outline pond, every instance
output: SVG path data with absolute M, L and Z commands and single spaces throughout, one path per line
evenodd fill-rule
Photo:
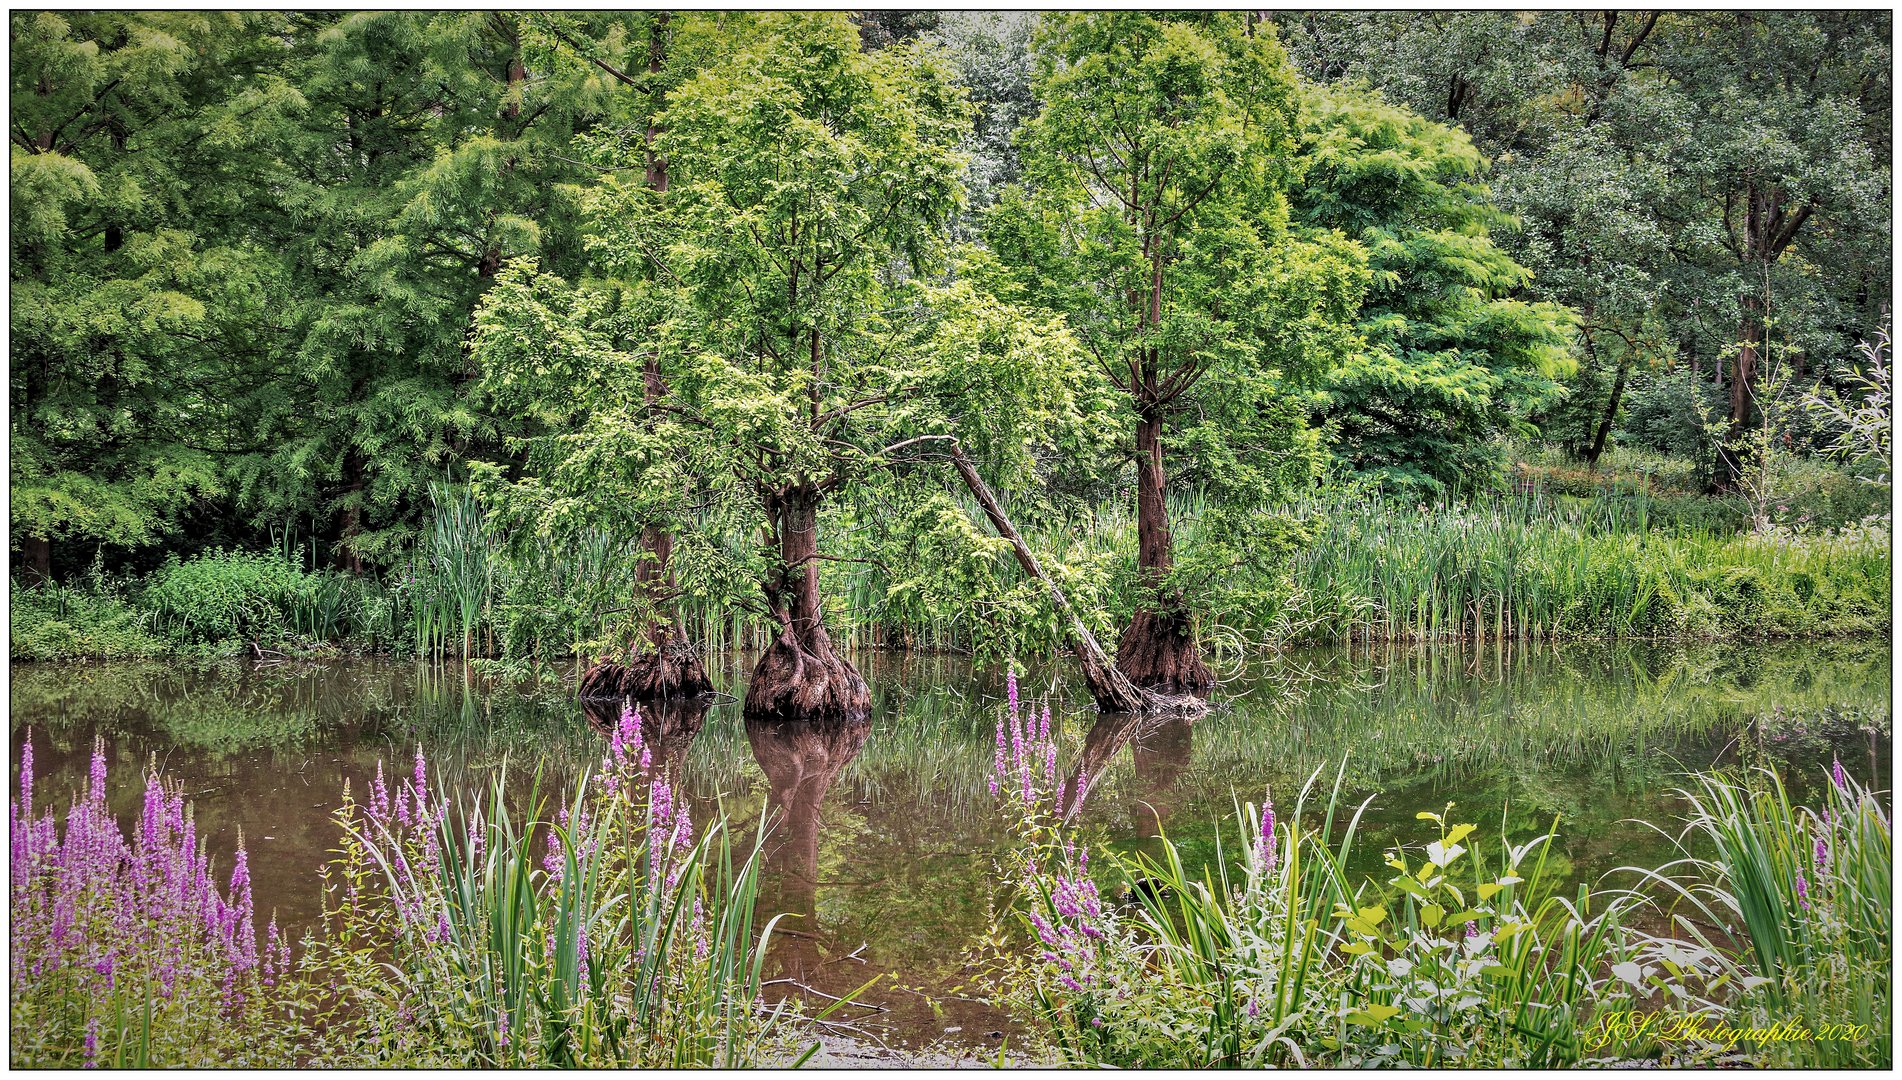
M 1718 764 L 1773 764 L 1803 800 L 1814 793 L 1832 759 L 1884 789 L 1889 785 L 1890 652 L 1885 642 L 1752 646 L 1288 651 L 1249 662 L 1221 692 L 1226 706 L 1192 723 L 1098 718 L 1066 663 L 1033 668 L 1021 683 L 1026 701 L 1049 702 L 1068 754 L 1060 769 L 1087 789 L 1076 820 L 1086 836 L 1124 850 L 1145 850 L 1165 831 L 1193 859 L 1212 859 L 1237 798 L 1258 801 L 1269 786 L 1283 811 L 1317 768 L 1356 802 L 1371 795 L 1360 850 L 1367 875 L 1380 875 L 1382 847 L 1424 841 L 1414 814 L 1456 803 L 1455 817 L 1494 833 L 1502 821 L 1520 842 L 1558 823 L 1553 862 L 1570 882 L 1594 882 L 1623 865 L 1664 863 L 1669 845 L 1638 817 L 1669 827 L 1678 812 L 1671 795 L 1683 771 Z M 1005 698 L 1002 676 L 955 657 L 871 654 L 857 658 L 875 693 L 870 725 L 850 729 L 745 724 L 736 703 L 752 658 L 735 654 L 708 664 L 723 702 L 700 712 L 657 715 L 662 765 L 688 793 L 698 822 L 722 810 L 743 829 L 773 820 L 763 908 L 791 914 L 770 954 L 768 978 L 836 997 L 880 976 L 850 1012 L 866 1038 L 900 1047 L 940 1042 L 991 1048 L 1012 1029 L 1000 1011 L 978 1000 L 971 954 L 989 926 L 997 857 L 1008 849 L 1010 828 L 989 791 L 996 725 Z M 14 665 L 11 673 L 13 782 L 29 730 L 45 795 L 81 788 L 94 735 L 104 737 L 115 780 L 114 804 L 130 821 L 139 806 L 138 766 L 152 760 L 187 789 L 223 866 L 243 832 L 260 909 L 294 930 L 318 917 L 317 870 L 338 838 L 330 816 L 346 783 L 363 792 L 379 762 L 399 772 L 421 744 L 441 778 L 472 794 L 503 768 L 515 786 L 564 784 L 602 755 L 605 743 L 567 688 L 500 686 L 458 667 L 355 660 L 300 663 Z

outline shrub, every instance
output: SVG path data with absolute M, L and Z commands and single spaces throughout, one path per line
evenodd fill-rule
M 320 576 L 309 574 L 281 553 L 248 553 L 221 549 L 183 561 L 169 555 L 144 593 L 145 604 L 150 608 L 161 631 L 181 645 L 221 646 L 241 642 L 276 645 L 298 638 L 300 629 L 319 630 L 326 620 L 313 617 L 311 609 L 333 606 L 339 593 Z
M 49 582 L 26 585 L 16 579 L 11 584 L 10 653 L 14 659 L 32 660 L 107 659 L 149 657 L 165 653 L 167 644 L 151 632 L 149 615 L 136 609 L 126 597 L 124 586 L 96 572 L 76 586 Z

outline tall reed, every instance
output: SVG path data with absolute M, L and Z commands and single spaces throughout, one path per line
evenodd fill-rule
M 1890 968 L 1893 942 L 1892 845 L 1890 819 L 1881 799 L 1846 773 L 1838 762 L 1831 771 L 1820 809 L 1792 805 L 1781 778 L 1771 769 L 1698 775 L 1693 786 L 1678 792 L 1689 809 L 1683 831 L 1673 838 L 1685 857 L 1658 869 L 1631 868 L 1640 878 L 1683 902 L 1679 922 L 1693 931 L 1714 930 L 1745 942 L 1741 961 L 1751 973 L 1737 1009 L 1753 1028 L 1797 1020 L 1814 1037 L 1772 1042 L 1763 1048 L 1763 1064 L 1810 1068 L 1888 1067 L 1892 1052 Z

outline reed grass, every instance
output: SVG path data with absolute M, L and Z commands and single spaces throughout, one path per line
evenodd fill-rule
M 1677 921 L 1693 934 L 1709 932 L 1743 942 L 1738 962 L 1751 973 L 1736 1008 L 1748 1028 L 1796 1021 L 1814 1037 L 1770 1042 L 1760 1049 L 1762 1064 L 1798 1068 L 1886 1068 L 1892 1061 L 1891 965 L 1893 940 L 1892 845 L 1890 819 L 1881 799 L 1837 766 L 1824 784 L 1821 808 L 1794 805 L 1775 770 L 1701 774 L 1678 795 L 1688 807 L 1684 829 L 1671 839 L 1684 857 L 1658 868 L 1628 868 L 1643 881 L 1681 903 Z
M 1573 897 L 1559 896 L 1545 877 L 1551 832 L 1486 854 L 1474 825 L 1431 810 L 1418 815 L 1435 826 L 1423 844 L 1385 853 L 1394 874 L 1383 884 L 1354 880 L 1350 867 L 1364 803 L 1343 800 L 1342 766 L 1330 790 L 1317 790 L 1320 769 L 1309 777 L 1288 817 L 1277 820 L 1271 804 L 1238 806 L 1240 868 L 1225 851 L 1195 873 L 1165 835 L 1157 855 L 1108 856 L 1109 870 L 1090 874 L 1087 857 L 1027 798 L 1020 804 L 1006 783 L 1005 812 L 1025 814 L 1026 852 L 1012 856 L 1022 889 L 1025 926 L 1036 938 L 1028 956 L 1006 956 L 997 963 L 1002 994 L 1036 1020 L 1060 1058 L 1071 1064 L 1192 1068 L 1278 1065 L 1564 1067 L 1589 1058 L 1656 1054 L 1656 1040 L 1597 1038 L 1608 1019 L 1663 1005 L 1692 1014 L 1717 1015 L 1715 996 L 1736 974 L 1714 947 L 1642 933 L 1630 921 L 1645 899 L 1635 892 L 1581 890 Z M 1122 900 L 1101 902 L 1098 880 Z

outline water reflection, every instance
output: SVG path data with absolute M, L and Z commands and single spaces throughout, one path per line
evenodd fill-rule
M 755 758 L 767 778 L 765 865 L 760 902 L 762 914 L 788 914 L 768 955 L 778 977 L 808 982 L 816 977 L 822 964 L 817 914 L 822 807 L 827 793 L 843 769 L 862 750 L 873 728 L 869 718 L 819 722 L 788 721 L 748 717 L 744 721 L 747 738 Z
M 636 711 L 644 745 L 650 753 L 653 768 L 677 790 L 683 790 L 688 752 L 704 727 L 714 702 L 708 697 L 684 698 L 676 697 L 642 703 Z M 605 738 L 611 738 L 627 706 L 622 700 L 582 698 L 578 704 L 588 727 Z
M 1309 650 L 1264 657 L 1247 678 L 1224 688 L 1227 706 L 1197 721 L 1097 716 L 1063 664 L 1024 677 L 1054 703 L 1071 823 L 1088 840 L 1138 847 L 1164 829 L 1190 860 L 1213 857 L 1217 823 L 1269 784 L 1283 806 L 1317 768 L 1325 790 L 1339 770 L 1349 798 L 1377 797 L 1363 824 L 1368 873 L 1379 874 L 1382 847 L 1418 840 L 1415 812 L 1457 800 L 1465 820 L 1507 823 L 1521 837 L 1563 821 L 1556 853 L 1575 884 L 1617 866 L 1662 858 L 1636 817 L 1669 824 L 1680 770 L 1720 763 L 1764 763 L 1782 770 L 1799 800 L 1836 755 L 1862 779 L 1889 785 L 1890 655 L 1885 642 L 1657 648 Z M 769 821 L 762 916 L 792 911 L 769 958 L 776 974 L 842 996 L 878 973 L 937 994 L 943 1015 L 883 981 L 867 998 L 892 1009 L 877 1019 L 913 1042 L 956 1028 L 980 1045 L 1001 1022 L 949 994 L 974 982 L 964 952 L 988 928 L 996 859 L 1011 844 L 1011 824 L 988 793 L 1003 676 L 958 658 L 876 654 L 860 665 L 875 693 L 870 724 L 824 727 L 745 723 L 736 704 L 644 707 L 644 738 L 701 823 L 724 810 L 740 836 Z M 92 737 L 102 735 L 114 766 L 114 808 L 136 815 L 138 768 L 153 757 L 194 795 L 201 830 L 226 866 L 239 829 L 246 835 L 259 904 L 295 930 L 316 915 L 316 869 L 338 840 L 331 814 L 346 780 L 360 793 L 379 760 L 401 768 L 420 742 L 446 787 L 479 792 L 506 766 L 512 785 L 563 786 L 600 760 L 619 707 L 578 708 L 573 685 L 498 685 L 465 668 L 374 660 L 279 665 L 15 664 L 10 674 L 14 767 L 29 727 L 46 797 L 83 787 Z M 749 656 L 709 657 L 708 674 L 727 695 L 744 690 Z

